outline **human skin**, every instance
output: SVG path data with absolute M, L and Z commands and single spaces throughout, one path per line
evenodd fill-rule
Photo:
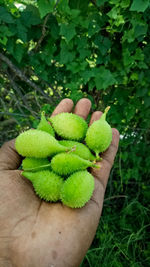
M 77 209 L 72 209 L 63 205 L 62 203 L 47 203 L 38 198 L 35 194 L 31 183 L 21 175 L 21 171 L 17 169 L 19 168 L 22 159 L 16 151 L 14 146 L 15 140 L 11 140 L 3 145 L 0 150 L 0 267 L 74 267 L 79 266 L 93 240 L 98 225 L 102 210 L 105 191 L 111 168 L 118 148 L 119 138 L 119 134 L 117 130 L 113 128 L 113 137 L 111 145 L 102 155 L 103 161 L 96 163 L 101 165 L 100 169 L 91 168 L 91 172 L 95 179 L 95 188 L 94 193 L 91 199 L 83 208 Z M 72 112 L 86 119 L 90 111 L 91 103 L 88 99 L 84 98 L 79 100 L 74 109 L 72 100 L 68 99 L 62 100 L 53 112 L 53 116 L 62 112 Z M 101 117 L 102 112 L 97 111 L 92 114 L 90 124 Z

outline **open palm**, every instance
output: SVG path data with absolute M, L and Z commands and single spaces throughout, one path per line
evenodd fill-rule
M 110 171 L 117 151 L 119 139 L 119 134 L 117 130 L 113 128 L 113 140 L 108 150 L 103 154 L 101 163 L 96 163 L 101 165 L 101 169 L 92 169 L 91 172 L 95 178 L 95 190 L 92 198 L 82 209 L 72 209 L 59 203 L 47 203 L 39 199 L 35 194 L 32 185 L 28 180 L 21 176 L 21 172 L 18 169 L 21 163 L 21 158 L 16 151 L 14 145 L 14 140 L 4 144 L 0 150 L 0 267 L 51 267 L 74 267 L 79 266 L 94 237 L 98 224 L 102 209 L 105 190 Z M 86 119 L 90 110 L 91 104 L 88 99 L 82 99 L 75 105 L 74 113 Z M 73 102 L 69 99 L 63 99 L 52 114 L 54 115 L 63 112 L 71 112 L 73 108 Z M 92 114 L 90 124 L 101 117 L 102 112 L 97 111 Z

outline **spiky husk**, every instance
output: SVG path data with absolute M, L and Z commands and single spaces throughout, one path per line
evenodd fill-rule
M 51 161 L 51 167 L 53 171 L 60 175 L 65 175 L 63 176 L 69 175 L 74 172 L 79 170 L 83 170 L 89 167 L 97 167 L 95 164 L 87 160 L 83 159 L 76 155 L 74 155 L 70 153 L 60 153 L 53 157 Z
M 57 154 L 57 153 L 67 151 L 68 149 L 59 144 L 57 140 L 52 136 L 46 132 L 39 130 L 30 130 L 24 132 L 19 135 L 16 139 L 15 145 L 17 152 L 21 155 L 26 157 L 45 158 L 52 155 Z
M 83 140 L 86 134 L 88 127 L 87 123 L 84 119 L 79 116 L 75 114 L 69 113 L 61 113 L 49 119 L 56 133 L 60 136 L 66 139 L 79 141 Z
M 109 146 L 112 140 L 112 130 L 109 124 L 105 121 L 103 120 L 101 121 L 97 120 L 99 121 L 95 121 L 89 128 L 87 132 L 85 140 L 88 147 L 97 154 L 101 152 L 104 152 Z
M 69 177 L 68 178 L 64 183 L 62 187 L 60 196 L 63 203 L 64 204 L 72 208 L 80 208 L 84 206 L 90 199 L 93 193 L 94 189 L 94 179 L 92 175 L 89 172 L 85 171 L 78 171 L 80 172 L 76 172 Z
M 60 191 L 64 181 L 63 180 L 62 178 L 53 172 L 46 170 L 43 171 L 35 172 L 34 173 L 30 172 L 23 172 L 23 176 L 24 176 L 31 181 L 32 181 L 34 189 L 36 193 L 40 198 L 45 200 L 46 201 L 51 201 L 55 202 L 59 200 L 60 198 Z

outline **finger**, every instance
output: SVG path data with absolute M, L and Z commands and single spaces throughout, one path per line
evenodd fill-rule
M 79 100 L 76 105 L 74 111 L 75 114 L 85 119 L 86 119 L 90 111 L 91 107 L 91 102 L 90 100 L 86 98 L 83 98 Z
M 92 175 L 96 177 L 99 181 L 100 180 L 104 187 L 105 190 L 107 183 L 109 177 L 110 171 L 114 162 L 115 157 L 118 149 L 119 139 L 119 134 L 118 130 L 113 128 L 112 131 L 113 136 L 111 144 L 107 150 L 103 153 L 101 157 L 102 157 L 102 161 L 97 163 L 99 166 L 100 164 L 100 169 L 96 169 L 92 168 Z
M 22 158 L 17 152 L 15 148 L 15 139 L 14 139 L 5 143 L 4 143 L 0 149 L 0 170 L 13 170 L 18 169 L 19 165 L 20 166 L 22 159 Z
M 103 113 L 101 111 L 97 111 L 93 113 L 90 120 L 89 126 L 95 121 L 100 119 L 100 118 Z
M 54 116 L 60 113 L 65 112 L 71 112 L 74 104 L 73 105 L 73 101 L 71 99 L 65 98 L 67 99 L 64 99 L 59 103 L 55 109 L 52 114 L 52 116 Z

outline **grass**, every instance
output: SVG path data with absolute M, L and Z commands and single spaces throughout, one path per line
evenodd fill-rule
M 103 211 L 97 231 L 94 240 L 85 257 L 80 267 L 146 267 L 150 266 L 150 244 L 149 240 L 150 224 L 150 216 L 149 201 L 150 195 L 149 186 L 144 185 L 144 176 L 142 181 L 129 180 L 125 182 L 120 174 L 122 174 L 118 167 L 114 168 L 111 173 L 105 197 Z M 120 154 L 117 158 L 118 166 L 120 166 Z M 115 166 L 117 166 L 116 162 Z

